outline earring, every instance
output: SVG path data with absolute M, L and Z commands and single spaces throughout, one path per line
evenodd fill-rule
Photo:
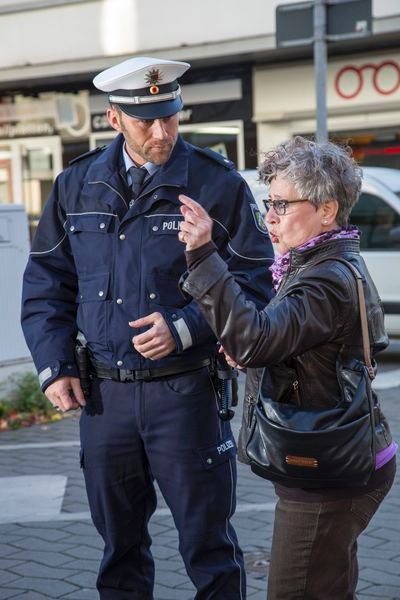
M 323 220 L 322 223 L 323 224 L 325 225 L 329 223 L 328 222 L 327 220 Z

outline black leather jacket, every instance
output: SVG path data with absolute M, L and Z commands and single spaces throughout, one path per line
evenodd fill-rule
M 204 315 L 229 355 L 244 367 L 267 367 L 262 371 L 260 393 L 276 400 L 311 407 L 334 406 L 341 398 L 341 388 L 337 373 L 341 362 L 348 358 L 363 358 L 363 352 L 357 291 L 354 277 L 349 268 L 333 258 L 342 257 L 353 264 L 363 276 L 372 357 L 389 344 L 384 327 L 384 316 L 380 298 L 360 253 L 358 240 L 331 240 L 301 252 L 291 250 L 289 268 L 275 296 L 262 312 L 252 303 L 247 301 L 222 260 L 214 253 L 190 271 L 182 289 L 197 300 Z M 387 434 L 377 446 L 378 450 L 390 443 L 390 435 L 386 426 Z M 255 385 L 254 377 L 248 384 L 247 398 L 254 393 L 250 388 Z M 323 256 L 333 259 L 316 264 Z M 244 418 L 249 407 L 245 405 Z

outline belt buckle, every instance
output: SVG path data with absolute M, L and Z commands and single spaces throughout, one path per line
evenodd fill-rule
M 152 380 L 152 378 L 151 371 L 148 369 L 144 369 L 146 370 L 135 371 L 135 376 L 133 377 L 137 380 L 141 380 L 148 381 Z
M 133 382 L 135 379 L 135 372 L 131 370 L 125 369 L 119 369 L 119 378 L 120 382 Z

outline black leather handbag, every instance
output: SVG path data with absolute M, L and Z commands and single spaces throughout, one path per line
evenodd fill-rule
M 260 397 L 254 404 L 252 418 L 248 421 L 246 454 L 252 469 L 257 475 L 292 487 L 309 488 L 344 487 L 361 486 L 367 483 L 375 467 L 376 439 L 375 429 L 381 415 L 376 396 L 371 389 L 371 383 L 375 375 L 374 367 L 371 363 L 369 337 L 364 294 L 361 275 L 351 263 L 339 257 L 327 257 L 320 260 L 337 260 L 346 264 L 356 278 L 364 353 L 364 361 L 354 359 L 341 366 L 338 376 L 342 391 L 342 400 L 335 407 L 312 409 Z

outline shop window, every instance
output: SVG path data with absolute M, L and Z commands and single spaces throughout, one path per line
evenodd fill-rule
M 8 204 L 12 202 L 13 195 L 12 172 L 12 156 L 10 147 L 6 145 L 0 145 L 0 204 Z
M 196 146 L 203 148 L 208 147 L 234 162 L 238 169 L 244 169 L 244 142 L 243 125 L 242 121 L 230 121 L 232 122 L 210 123 L 203 123 L 180 126 L 180 134 L 186 141 Z
M 354 157 L 360 165 L 400 169 L 400 131 L 372 131 L 366 132 L 339 134 L 332 134 L 331 139 L 336 142 L 349 144 L 352 148 Z
M 359 200 L 354 207 L 350 216 L 350 222 L 358 227 L 362 231 L 361 242 L 361 250 L 368 250 L 381 249 L 388 250 L 398 250 L 399 248 L 394 236 L 391 236 L 391 232 L 397 227 L 400 227 L 400 216 L 392 207 L 379 197 L 372 194 L 362 193 Z

